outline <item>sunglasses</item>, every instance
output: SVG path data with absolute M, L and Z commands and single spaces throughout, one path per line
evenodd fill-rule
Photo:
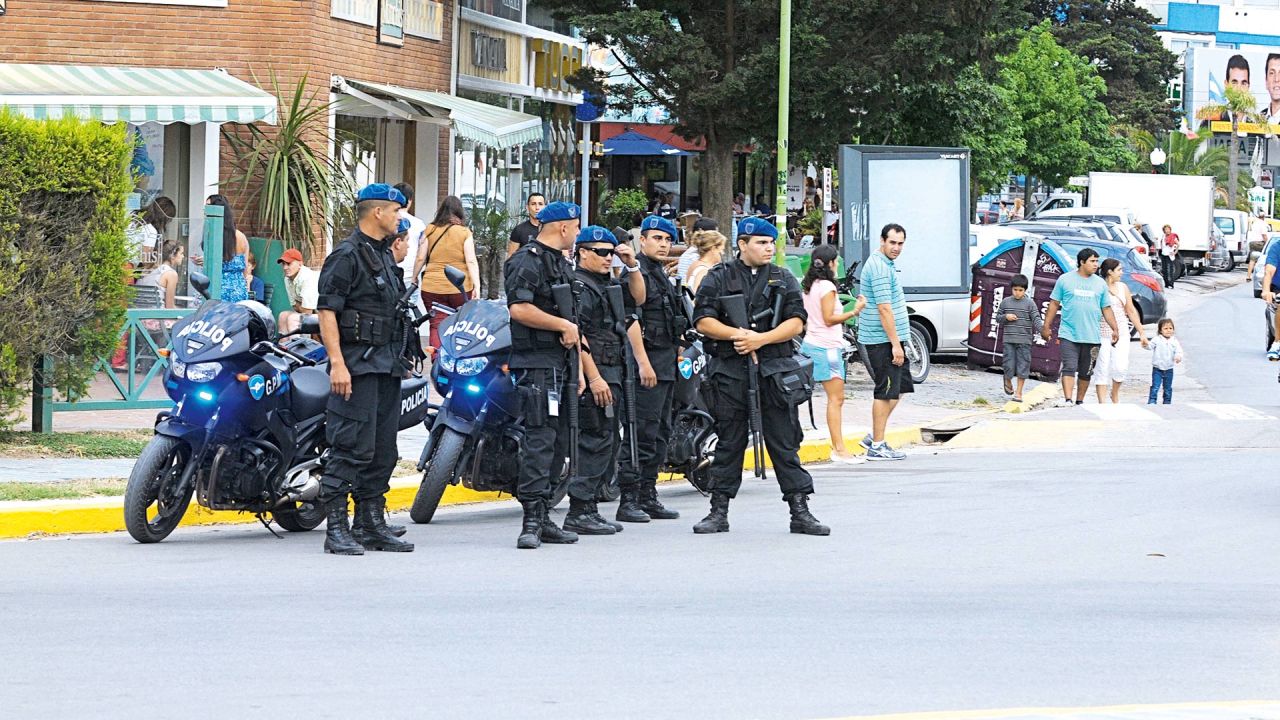
M 614 255 L 615 252 L 614 248 L 582 248 L 585 250 L 593 253 L 602 258 L 605 258 Z

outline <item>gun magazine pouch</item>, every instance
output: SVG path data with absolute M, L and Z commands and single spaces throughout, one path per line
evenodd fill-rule
M 762 391 L 775 405 L 785 407 L 794 407 L 809 401 L 814 388 L 812 359 L 804 355 L 793 355 L 787 357 L 763 360 L 760 366 L 760 373 L 762 380 Z

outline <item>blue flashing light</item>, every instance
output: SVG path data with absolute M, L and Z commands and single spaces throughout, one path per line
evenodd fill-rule
M 483 388 L 479 385 L 474 383 L 470 383 L 466 385 L 466 389 L 469 393 L 473 394 L 477 394 L 481 393 Z
M 214 401 L 215 397 L 215 393 L 205 390 L 197 391 L 197 397 L 201 400 L 208 402 Z

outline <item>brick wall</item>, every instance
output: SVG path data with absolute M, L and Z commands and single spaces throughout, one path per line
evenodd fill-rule
M 376 28 L 331 18 L 329 0 L 230 0 L 227 8 L 213 8 L 79 0 L 10 0 L 7 14 L 0 17 L 0 63 L 40 63 L 168 67 L 202 69 L 223 68 L 233 75 L 271 91 L 271 76 L 274 71 L 284 92 L 306 75 L 309 88 L 327 100 L 330 75 L 446 92 L 450 85 L 453 0 L 444 0 L 443 39 L 437 42 L 406 35 L 403 49 L 377 44 Z M 442 132 L 439 170 L 441 198 L 446 190 L 449 166 L 447 130 Z M 223 178 L 228 177 L 228 163 L 222 163 Z M 422 198 L 423 212 L 430 203 Z

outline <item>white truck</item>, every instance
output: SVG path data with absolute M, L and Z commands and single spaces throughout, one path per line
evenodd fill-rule
M 1180 256 L 1190 272 L 1203 272 L 1209 264 L 1207 256 L 1211 250 L 1213 240 L 1215 179 L 1210 176 L 1198 176 L 1134 173 L 1093 172 L 1088 174 L 1084 212 L 1089 208 L 1127 208 L 1158 246 L 1163 237 L 1162 228 L 1168 224 L 1180 239 Z M 1052 195 L 1046 205 L 1058 197 Z M 1066 207 L 1073 206 L 1068 199 Z

